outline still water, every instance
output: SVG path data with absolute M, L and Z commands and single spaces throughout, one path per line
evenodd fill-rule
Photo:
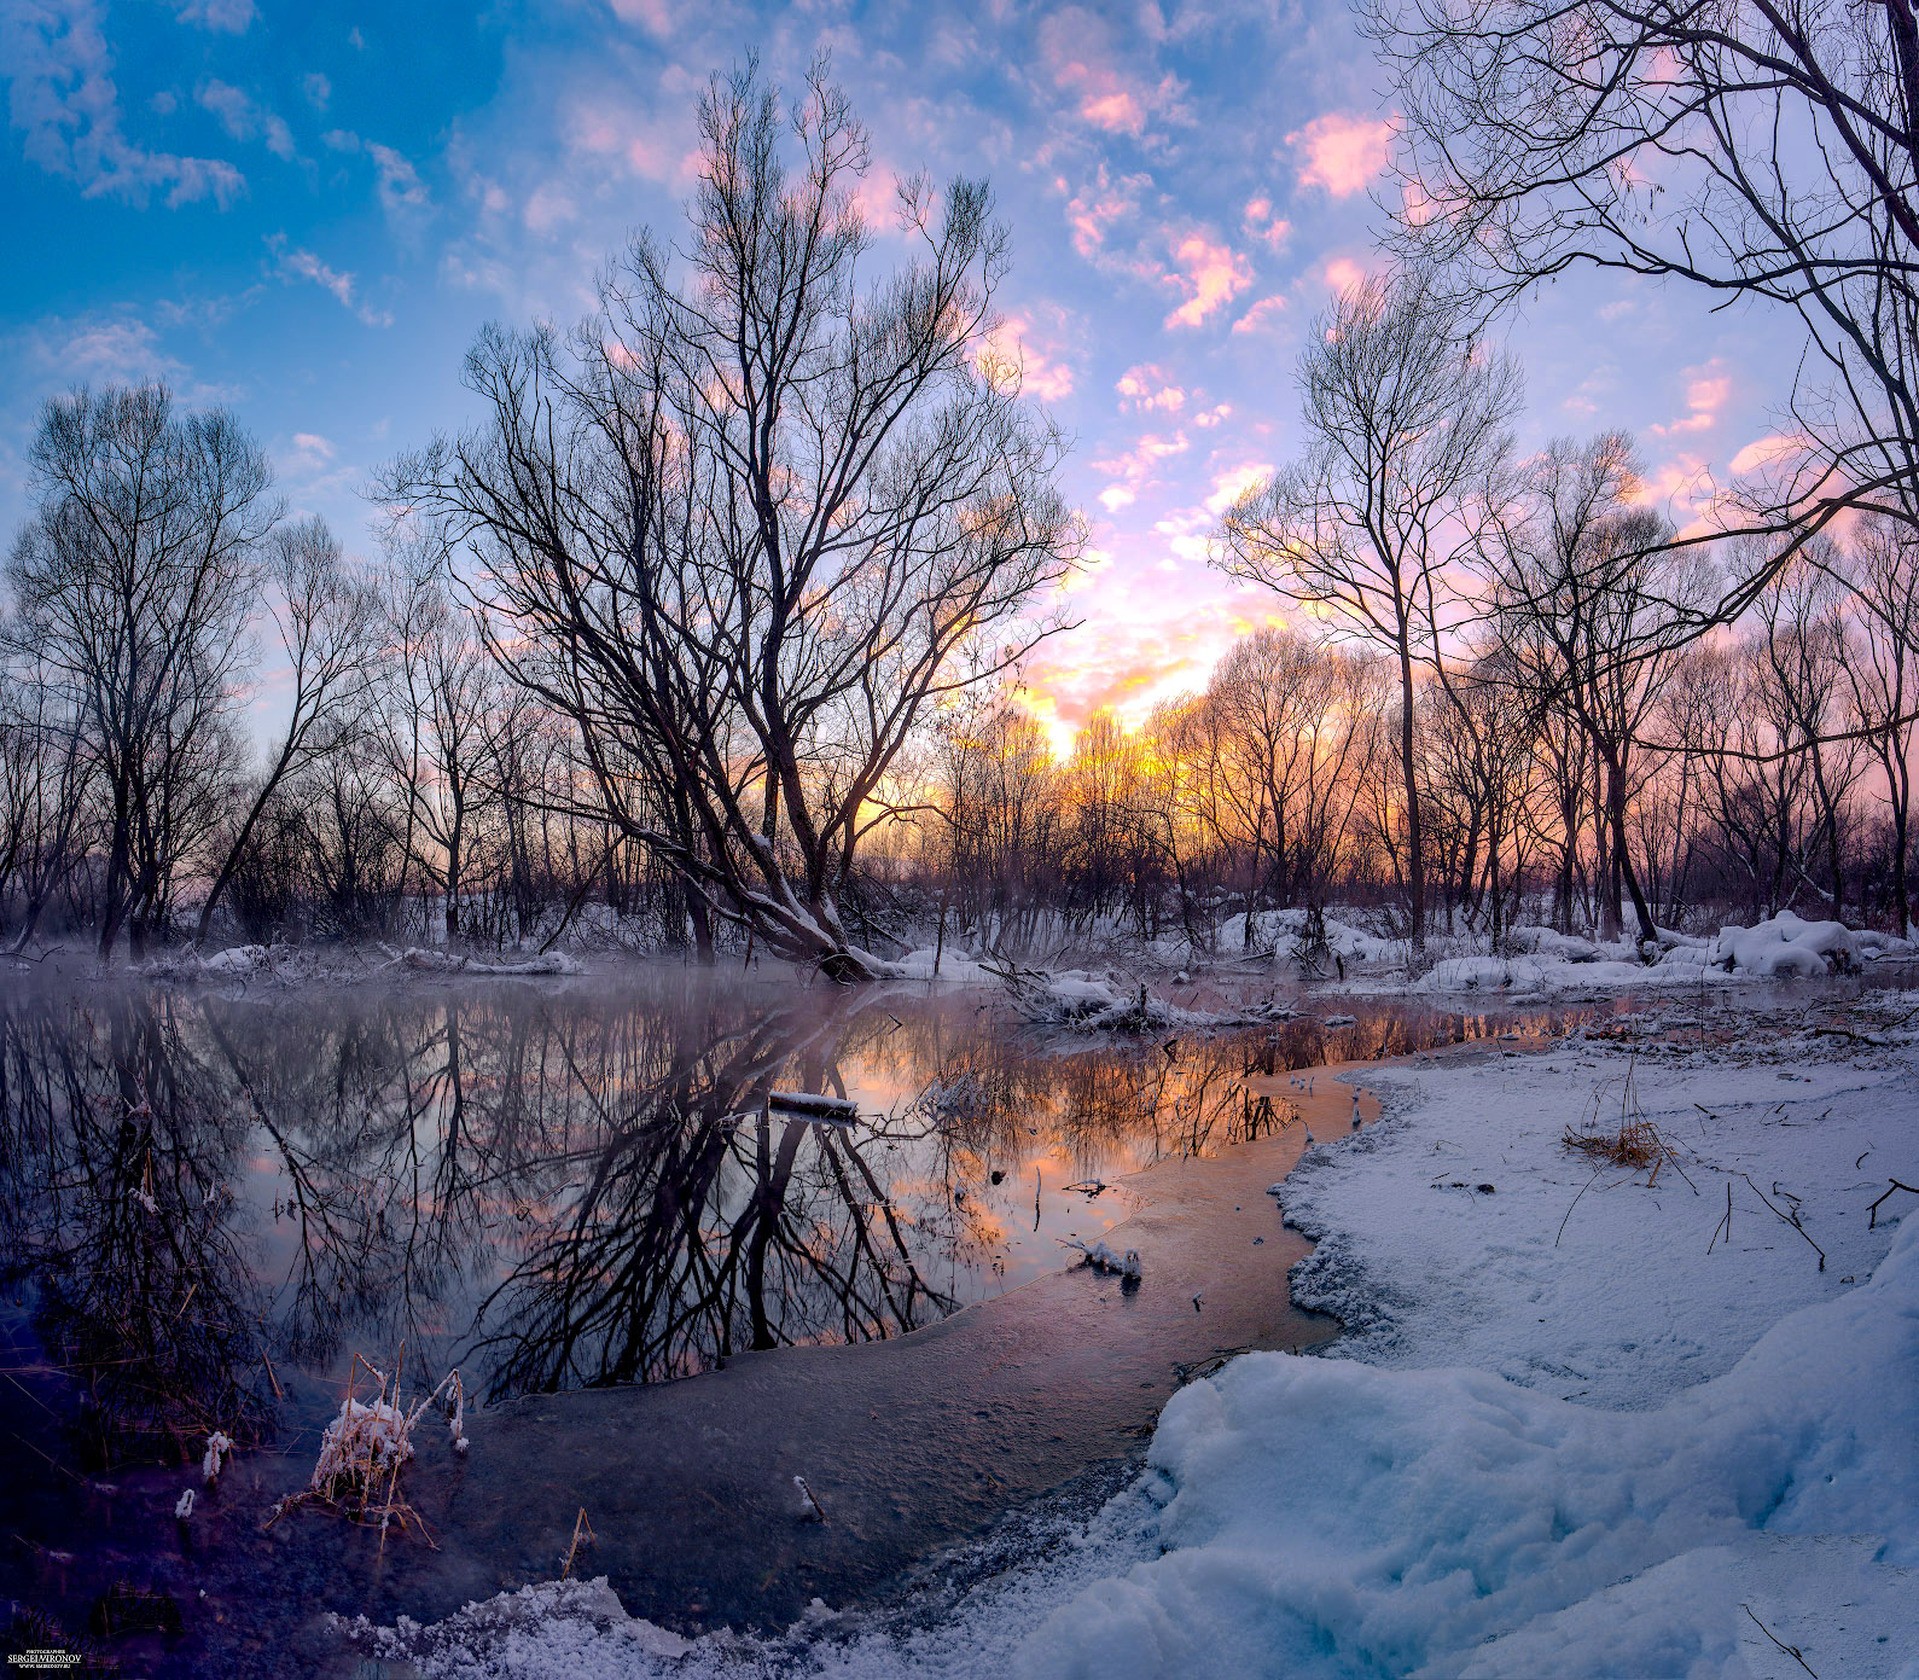
M 1303 1096 L 1287 1073 L 1556 1022 L 1375 1006 L 1344 1027 L 1302 1017 L 1219 1034 L 1126 1042 L 1044 1039 L 981 991 L 846 991 L 676 969 L 625 969 L 579 981 L 248 994 L 71 980 L 0 994 L 0 1419 L 11 1471 L 0 1485 L 0 1592 L 15 1605 L 14 1645 L 49 1628 L 114 1653 L 193 1667 L 221 1637 L 179 1611 L 182 1533 L 151 1517 L 216 1428 L 236 1438 L 261 1487 L 298 1484 L 356 1353 L 404 1362 L 411 1392 L 458 1365 L 472 1394 L 498 1407 L 533 1396 L 690 1378 L 720 1455 L 769 1398 L 710 1374 L 748 1352 L 885 1343 L 1063 1270 L 1066 1241 L 1094 1242 L 1141 1210 L 1136 1175 L 1156 1164 L 1209 1162 L 1289 1131 Z M 714 1524 L 682 1599 L 652 1607 L 694 1624 L 711 1605 L 748 1617 L 761 1605 L 732 1579 L 738 1537 Z M 933 1524 L 934 1499 L 914 1498 L 887 1558 L 959 1534 L 993 1504 L 992 1489 Z M 918 1383 L 959 1394 L 973 1360 L 943 1370 L 932 1353 L 886 1366 L 883 1383 L 903 1417 Z M 788 1089 L 852 1098 L 860 1120 L 825 1124 L 772 1105 Z M 1164 1338 L 1142 1345 L 1143 1378 L 1131 1407 L 1162 1404 L 1173 1364 Z M 1076 1435 L 1066 1429 L 1013 1492 L 1073 1473 Z M 496 1556 L 469 1534 L 472 1569 L 441 1584 L 454 1597 L 503 1574 Z M 231 1590 L 258 1525 L 234 1518 L 220 1565 Z M 1020 1333 L 1083 1343 L 1106 1332 L 1064 1314 Z M 1282 1334 L 1270 1312 L 1217 1330 L 1257 1345 Z M 647 1431 L 693 1430 L 677 1403 L 647 1414 Z M 1261 1290 L 1285 1304 L 1278 1231 Z M 755 1364 L 760 1386 L 799 1367 Z

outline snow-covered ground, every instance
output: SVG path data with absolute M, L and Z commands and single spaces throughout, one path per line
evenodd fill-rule
M 1296 1280 L 1299 1297 L 1340 1312 L 1351 1332 L 1319 1356 L 1250 1354 L 1177 1393 L 1164 1411 L 1140 1482 L 1047 1555 L 928 1608 L 863 1619 L 821 1613 L 774 1644 L 719 1636 L 687 1642 L 626 1618 L 607 1589 L 577 1582 L 505 1596 L 443 1625 L 361 1637 L 433 1675 L 1024 1675 L 1033 1677 L 1490 1675 L 1919 1676 L 1919 1197 L 1899 1192 L 1869 1213 L 1892 1178 L 1919 1185 L 1919 994 L 1875 994 L 1851 1003 L 1803 988 L 1715 1001 L 1669 999 L 1663 1012 L 1576 1034 L 1538 1055 L 1445 1056 L 1357 1076 L 1387 1104 L 1381 1124 L 1313 1151 L 1280 1192 L 1289 1215 L 1320 1238 Z M 1659 1167 L 1614 1167 L 1566 1145 L 1566 1133 L 1617 1133 L 1625 1121 Z

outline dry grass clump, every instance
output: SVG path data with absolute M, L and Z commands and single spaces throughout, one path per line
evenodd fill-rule
M 436 1545 L 422 1517 L 396 1493 L 398 1479 L 404 1464 L 414 1456 L 413 1431 L 426 1411 L 437 1405 L 443 1409 L 454 1450 L 464 1454 L 468 1444 L 464 1429 L 464 1389 L 458 1370 L 451 1371 L 431 1393 L 403 1410 L 399 1366 L 391 1380 L 360 1353 L 353 1356 L 342 1408 L 323 1433 L 319 1458 L 307 1490 L 276 1502 L 266 1528 L 294 1507 L 315 1503 L 354 1522 L 379 1528 L 383 1539 L 388 1529 L 414 1527 L 430 1546 Z
M 1604 1090 L 1596 1092 L 1584 1129 L 1566 1128 L 1562 1136 L 1563 1147 L 1593 1162 L 1597 1170 L 1612 1168 L 1651 1172 L 1647 1184 L 1655 1183 L 1662 1167 L 1670 1161 L 1675 1171 L 1686 1177 L 1670 1145 L 1643 1111 L 1637 1096 L 1633 1067 L 1629 1064 L 1622 1092 L 1618 1128 L 1599 1124 L 1599 1112 Z
M 1604 1165 L 1639 1170 L 1650 1168 L 1655 1170 L 1666 1154 L 1664 1142 L 1651 1122 L 1640 1120 L 1622 1124 L 1616 1132 L 1577 1132 L 1568 1126 L 1561 1141 L 1566 1148 Z

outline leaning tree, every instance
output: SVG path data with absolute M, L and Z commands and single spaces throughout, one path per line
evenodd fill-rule
M 712 82 L 700 108 L 703 160 L 682 245 L 641 234 L 601 279 L 598 310 L 573 333 L 487 331 L 466 361 L 484 422 L 397 463 L 386 486 L 395 505 L 470 556 L 467 580 L 506 669 L 574 721 L 599 806 L 620 829 L 671 863 L 711 910 L 782 954 L 850 980 L 885 966 L 849 939 L 840 910 L 861 839 L 898 808 L 899 755 L 941 697 L 1006 671 L 1060 621 L 1039 611 L 1076 556 L 1079 526 L 1053 485 L 1060 435 L 1021 397 L 1017 368 L 989 349 L 1008 244 L 983 183 L 959 179 L 937 193 L 923 176 L 898 183 L 897 245 L 880 245 L 861 214 L 857 189 L 871 166 L 864 130 L 817 68 L 791 108 L 751 69 Z

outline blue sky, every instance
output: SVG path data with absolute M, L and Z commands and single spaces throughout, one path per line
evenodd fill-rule
M 1012 232 L 1015 269 L 1002 300 L 1028 381 L 1075 438 L 1066 485 L 1090 519 L 1096 562 L 1073 589 L 1081 628 L 1051 645 L 1029 671 L 1034 703 L 1064 731 L 1107 702 L 1135 718 L 1153 699 L 1195 683 L 1232 635 L 1284 612 L 1275 601 L 1205 570 L 1204 539 L 1231 493 L 1298 447 L 1291 368 L 1302 334 L 1335 285 L 1374 263 L 1377 178 L 1394 113 L 1369 52 L 1340 4 L 953 5 L 743 5 L 724 0 L 504 0 L 485 8 L 280 6 L 269 0 L 0 0 L 0 74 L 8 83 L 0 198 L 12 249 L 0 277 L 0 527 L 11 533 L 25 510 L 22 458 L 41 401 L 74 382 L 165 376 L 189 401 L 229 403 L 265 441 L 290 504 L 326 514 L 351 547 L 371 541 L 361 489 L 382 459 L 470 416 L 459 359 L 484 321 L 574 320 L 586 308 L 595 267 L 639 225 L 671 231 L 692 179 L 695 102 L 708 74 L 756 50 L 772 77 L 793 83 L 822 49 L 872 133 L 876 208 L 897 170 L 989 176 Z M 1706 473 L 1722 478 L 1775 427 L 1798 340 L 1779 316 L 1706 313 L 1700 298 L 1619 277 L 1565 281 L 1531 306 L 1511 334 L 1529 380 L 1523 441 L 1620 424 L 1638 433 L 1656 485 L 1684 515 Z

